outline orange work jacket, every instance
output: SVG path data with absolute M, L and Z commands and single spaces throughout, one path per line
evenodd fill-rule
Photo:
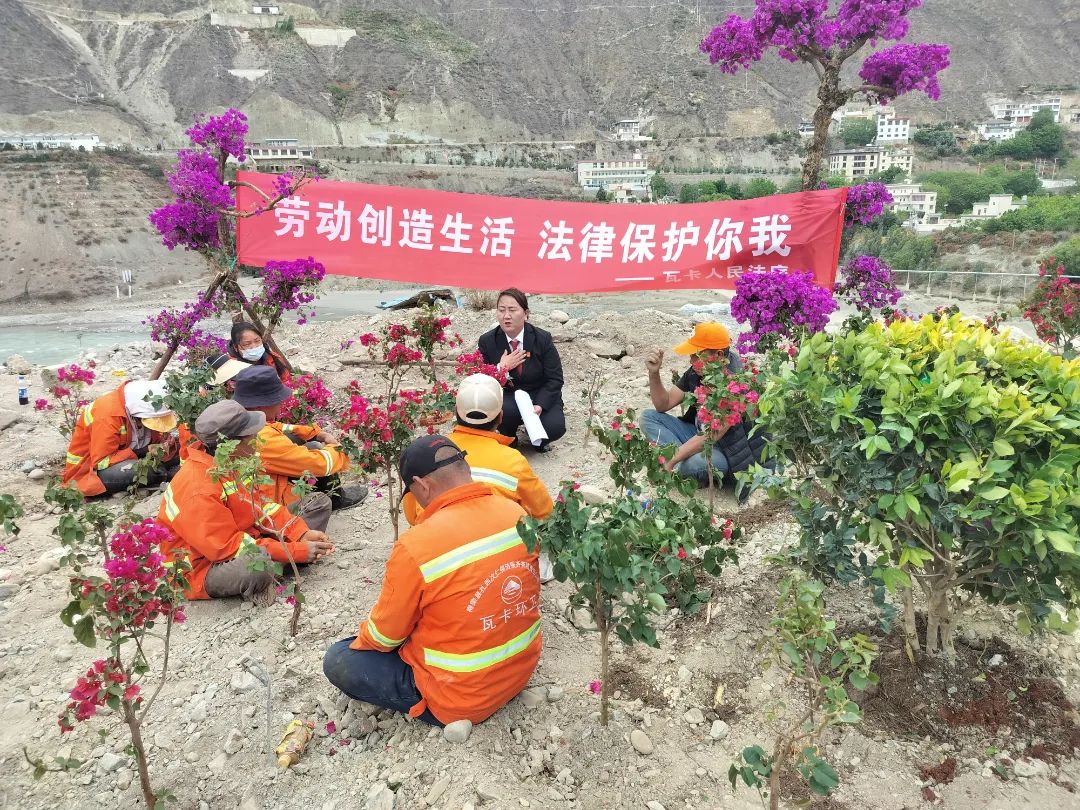
M 536 552 L 530 554 L 517 532 L 517 521 L 525 515 L 521 507 L 484 484 L 475 482 L 448 491 L 430 503 L 416 526 L 405 532 L 391 550 L 379 599 L 351 645 L 355 649 L 389 651 L 398 648 L 401 658 L 411 666 L 421 699 L 408 713 L 416 718 L 428 708 L 443 724 L 462 719 L 481 722 L 519 693 L 528 684 L 541 653 L 540 586 Z
M 287 434 L 291 433 L 308 442 L 320 431 L 317 426 L 286 425 L 275 421 L 266 425 L 258 434 L 260 442 L 258 452 L 265 473 L 274 482 L 262 488 L 262 492 L 270 499 L 288 506 L 300 499 L 292 492 L 293 480 L 308 472 L 315 477 L 323 477 L 348 469 L 350 460 L 336 445 L 329 445 L 319 449 L 309 449 L 292 441 Z
M 125 407 L 124 389 L 127 384 L 126 380 L 116 390 L 97 399 L 83 408 L 78 417 L 70 439 L 64 468 L 61 479 L 64 484 L 74 481 L 81 493 L 88 497 L 102 494 L 107 490 L 98 476 L 98 471 L 125 461 L 138 458 L 137 454 L 130 448 L 133 428 Z M 150 431 L 150 443 L 160 443 L 165 436 L 161 433 Z
M 299 539 L 309 530 L 301 518 L 294 518 L 287 508 L 258 494 L 254 498 L 242 484 L 230 479 L 211 480 L 210 472 L 215 461 L 197 441 L 189 447 L 187 459 L 165 490 L 156 520 L 172 530 L 175 538 L 162 544 L 162 552 L 170 561 L 185 553 L 192 568 L 187 593 L 188 599 L 208 599 L 204 585 L 207 572 L 213 564 L 231 560 L 252 544 L 264 547 L 274 561 L 286 563 L 290 552 L 296 563 L 308 562 L 307 545 Z M 279 542 L 262 531 L 260 524 L 284 532 L 285 542 Z
M 519 504 L 527 514 L 539 520 L 546 518 L 553 510 L 553 502 L 545 484 L 539 479 L 522 453 L 508 446 L 514 439 L 492 431 L 480 430 L 464 425 L 457 424 L 448 436 L 459 448 L 466 452 L 466 461 L 472 472 L 473 480 L 493 486 L 501 494 Z M 406 493 L 402 502 L 403 513 L 411 526 L 416 524 L 421 512 L 419 506 L 411 493 Z

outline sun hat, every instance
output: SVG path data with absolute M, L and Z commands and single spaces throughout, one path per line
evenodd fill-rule
M 493 377 L 483 374 L 472 374 L 461 381 L 456 398 L 456 411 L 458 419 L 467 424 L 478 425 L 492 422 L 503 410 L 503 389 L 499 382 Z
M 223 400 L 208 406 L 195 422 L 195 435 L 205 445 L 212 446 L 217 444 L 219 435 L 228 439 L 245 438 L 256 434 L 267 424 L 264 414 L 247 410 L 239 403 L 233 400 Z
M 234 378 L 242 371 L 251 367 L 251 365 L 237 359 L 226 353 L 222 353 L 214 357 L 207 361 L 209 366 L 215 371 L 214 385 L 223 385 Z
M 721 324 L 717 322 L 705 322 L 696 325 L 690 338 L 672 349 L 676 354 L 689 355 L 708 350 L 719 350 L 728 349 L 732 343 L 728 330 Z
M 246 368 L 234 378 L 235 389 L 232 399 L 247 408 L 269 407 L 279 405 L 287 400 L 291 395 L 290 389 L 283 384 L 275 368 L 265 365 L 253 366 L 245 364 Z

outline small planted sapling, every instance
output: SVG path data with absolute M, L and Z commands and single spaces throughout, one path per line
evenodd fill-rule
M 780 807 L 780 782 L 786 772 L 796 771 L 815 794 L 826 795 L 840 783 L 836 771 L 821 755 L 821 737 L 828 727 L 860 723 L 862 710 L 848 696 L 845 684 L 862 691 L 878 680 L 871 670 L 878 649 L 863 633 L 844 638 L 837 636 L 835 622 L 826 616 L 822 583 L 791 575 L 780 582 L 776 616 L 770 624 L 771 632 L 766 641 L 771 653 L 765 664 L 766 668 L 774 662 L 782 669 L 786 681 L 802 694 L 795 707 L 781 706 L 780 727 L 769 752 L 757 744 L 745 747 L 728 771 L 733 790 L 740 779 L 768 798 L 772 810 Z
M 518 529 L 529 549 L 539 548 L 551 558 L 555 579 L 572 584 L 571 604 L 589 611 L 600 635 L 601 723 L 607 725 L 611 687 L 609 659 L 612 634 L 628 645 L 639 642 L 658 647 L 655 619 L 669 610 L 669 601 L 685 613 L 697 612 L 710 598 L 710 590 L 700 587 L 694 574 L 698 568 L 713 576 L 734 557 L 731 526 L 724 524 L 693 496 L 696 483 L 672 477 L 659 463 L 655 446 L 637 429 L 633 410 L 619 411 L 607 426 L 593 428 L 601 445 L 613 456 L 609 474 L 618 494 L 599 504 L 586 503 L 576 483 L 564 484 L 551 514 L 543 522 L 527 517 Z

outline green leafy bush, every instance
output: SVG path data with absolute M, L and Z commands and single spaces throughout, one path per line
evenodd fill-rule
M 770 433 L 787 475 L 783 478 L 758 470 L 756 483 L 789 494 L 802 528 L 802 553 L 815 566 L 837 577 L 865 571 L 903 597 L 905 634 L 912 651 L 919 648 L 911 587 L 917 582 L 927 599 L 926 650 L 951 655 L 962 590 L 978 593 L 991 602 L 1022 607 L 1021 623 L 1046 620 L 1052 627 L 1064 623 L 1052 605 L 1062 605 L 1069 618 L 1080 600 L 1080 360 L 1068 361 L 1038 346 L 955 315 L 872 325 L 862 331 L 833 336 L 819 333 L 804 342 L 794 364 L 771 381 L 760 401 L 759 425 Z

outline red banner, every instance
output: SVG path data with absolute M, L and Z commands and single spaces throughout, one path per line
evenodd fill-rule
M 811 191 L 746 200 L 691 204 L 611 204 L 532 200 L 323 180 L 309 184 L 265 214 L 239 220 L 237 240 L 240 263 L 260 267 L 268 261 L 313 256 L 333 274 L 470 288 L 496 289 L 513 286 L 535 293 L 595 292 L 673 288 L 733 288 L 735 279 L 744 272 L 772 269 L 812 272 L 818 284 L 832 288 L 839 254 L 846 189 Z M 270 193 L 273 175 L 240 171 L 239 178 Z M 251 208 L 259 201 L 253 189 L 238 188 L 238 207 Z

